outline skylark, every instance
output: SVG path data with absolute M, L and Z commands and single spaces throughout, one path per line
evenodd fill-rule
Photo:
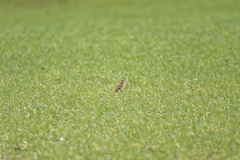
M 125 86 L 126 81 L 123 79 L 122 79 L 120 84 L 116 87 L 115 92 L 118 92 L 123 90 Z

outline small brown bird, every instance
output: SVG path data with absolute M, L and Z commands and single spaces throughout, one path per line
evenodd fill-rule
M 125 82 L 127 82 L 123 79 L 122 79 L 120 84 L 119 84 L 115 90 L 115 92 L 122 91 L 123 90 L 125 86 Z

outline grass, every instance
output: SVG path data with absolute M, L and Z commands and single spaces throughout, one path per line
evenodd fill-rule
M 0 1 L 0 134 L 0 159 L 179 159 L 238 159 L 240 155 L 240 108 L 240 53 L 240 23 L 239 1 L 229 0 L 196 1 L 186 0 L 180 2 L 176 0 L 170 1 L 146 0 L 118 1 L 50 1 L 12 1 Z M 128 78 L 128 82 L 123 93 L 112 93 L 123 77 Z

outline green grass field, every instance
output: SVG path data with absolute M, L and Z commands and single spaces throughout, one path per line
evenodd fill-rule
M 0 160 L 21 159 L 29 160 L 34 159 L 89 159 L 93 160 L 100 159 L 147 159 L 152 160 L 165 159 L 206 159 L 237 160 L 240 156 L 240 26 L 240 0 L 204 0 L 200 1 L 188 0 L 179 1 L 175 0 L 103 0 L 99 1 L 89 0 L 76 1 L 72 0 L 33 1 L 1 0 L 0 5 Z M 123 92 L 113 93 L 114 89 L 120 82 L 122 78 L 127 78 L 128 82 Z

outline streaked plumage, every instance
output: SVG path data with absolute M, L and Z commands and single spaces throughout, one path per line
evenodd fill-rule
M 125 86 L 125 80 L 123 78 L 120 84 L 119 84 L 115 90 L 115 92 L 117 92 L 123 90 Z

